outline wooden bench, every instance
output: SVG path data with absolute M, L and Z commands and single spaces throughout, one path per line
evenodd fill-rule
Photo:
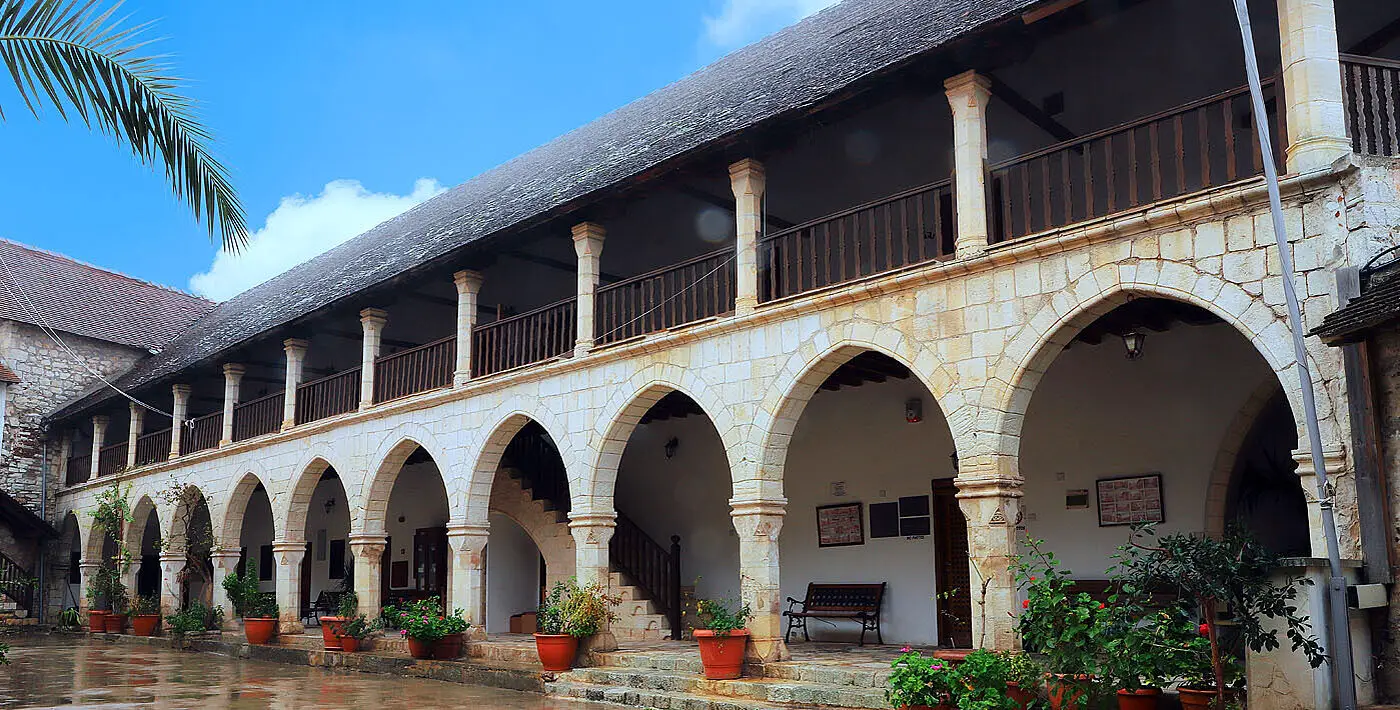
M 877 642 L 883 644 L 880 628 L 880 613 L 886 582 L 875 584 L 829 584 L 809 583 L 804 600 L 787 597 L 788 609 L 782 614 L 789 619 L 785 641 L 789 641 L 794 628 L 801 628 L 805 640 L 809 641 L 807 619 L 846 619 L 861 622 L 861 633 L 859 645 L 863 646 L 866 631 L 874 631 L 877 636 Z

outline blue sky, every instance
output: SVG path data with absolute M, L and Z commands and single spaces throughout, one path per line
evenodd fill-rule
M 356 0 L 222 3 L 175 0 L 128 0 L 122 7 L 138 21 L 158 20 L 150 35 L 163 38 L 154 50 L 171 56 L 217 140 L 215 150 L 231 169 L 259 242 L 244 258 L 221 256 L 184 205 L 174 201 L 161 176 L 107 139 L 48 112 L 37 122 L 25 112 L 5 73 L 0 92 L 7 120 L 0 129 L 0 236 L 59 252 L 134 276 L 226 298 L 420 201 L 699 68 L 715 58 L 830 4 L 834 0 L 540 0 L 389 3 Z

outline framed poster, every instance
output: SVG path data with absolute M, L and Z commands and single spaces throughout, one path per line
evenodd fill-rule
M 864 541 L 863 516 L 862 512 L 863 504 L 857 502 L 820 506 L 816 507 L 819 547 L 863 545 Z
M 1099 526 L 1112 526 L 1165 521 L 1162 494 L 1162 478 L 1160 473 L 1101 479 L 1096 480 Z

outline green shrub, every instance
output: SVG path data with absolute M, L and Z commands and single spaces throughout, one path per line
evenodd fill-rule
M 598 633 L 604 624 L 617 618 L 611 609 L 621 602 L 620 597 L 607 594 L 597 583 L 581 587 L 573 577 L 563 582 L 557 582 L 541 607 L 537 617 L 539 632 L 543 634 L 565 634 L 581 639 Z
M 906 646 L 905 652 L 891 663 L 892 670 L 887 681 L 886 698 L 890 705 L 895 708 L 918 706 L 934 707 L 944 703 L 949 699 L 949 689 L 952 678 L 952 669 L 946 661 L 924 656 L 919 651 L 909 651 Z
M 745 628 L 752 616 L 751 608 L 747 605 L 739 606 L 737 602 L 730 600 L 722 600 L 704 599 L 698 601 L 696 605 L 697 629 L 713 631 L 717 636 L 728 636 L 731 632 Z

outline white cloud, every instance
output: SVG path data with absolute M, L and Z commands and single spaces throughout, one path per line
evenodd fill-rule
M 838 0 L 723 0 L 723 4 L 717 16 L 704 16 L 705 40 L 719 48 L 729 49 L 741 46 L 834 4 Z
M 416 181 L 408 195 L 369 192 L 358 180 L 342 179 L 327 183 L 320 194 L 308 197 L 300 194 L 284 197 L 276 209 L 267 217 L 263 227 L 251 234 L 248 247 L 236 255 L 220 251 L 207 271 L 194 275 L 189 282 L 191 291 L 214 300 L 224 300 L 240 293 L 342 243 L 442 192 L 446 189 L 434 179 L 423 178 Z

